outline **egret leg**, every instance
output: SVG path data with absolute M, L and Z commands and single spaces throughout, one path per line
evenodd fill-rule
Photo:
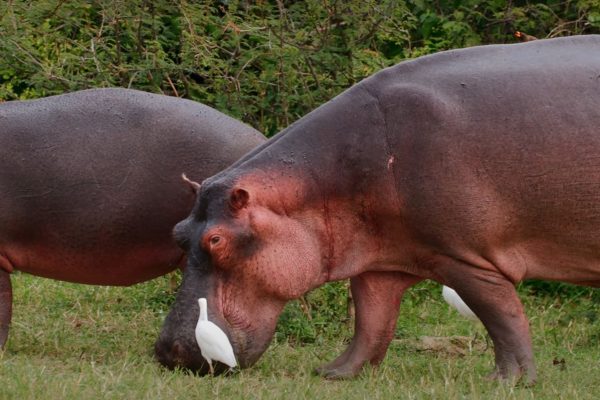
M 369 362 L 373 365 L 378 365 L 384 357 L 390 342 L 393 338 L 402 295 L 407 288 L 419 282 L 422 278 L 399 272 L 366 272 L 351 279 L 351 290 L 356 308 L 355 329 L 355 335 L 345 351 L 333 361 L 318 368 L 316 372 L 324 377 L 332 379 L 340 379 L 347 378 L 357 375 L 362 369 L 363 365 Z
M 12 315 L 12 290 L 9 272 L 6 271 L 0 267 L 0 348 L 4 349 L 8 336 Z
M 214 368 L 213 368 L 211 360 L 206 360 L 208 361 L 210 374 L 214 376 Z

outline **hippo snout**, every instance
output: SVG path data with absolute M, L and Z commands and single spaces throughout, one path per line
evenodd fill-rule
M 172 341 L 163 339 L 159 339 L 155 345 L 155 356 L 158 362 L 169 369 L 184 368 L 203 374 L 208 373 L 208 364 L 201 355 L 199 351 L 184 343 L 186 342 L 179 339 Z
M 171 370 L 178 369 L 184 369 L 189 370 L 201 376 L 209 374 L 209 369 L 207 361 L 203 358 L 196 343 L 187 343 L 183 340 L 179 339 L 172 341 L 160 339 L 155 343 L 155 357 L 160 364 Z M 218 375 L 229 370 L 226 365 L 213 360 L 215 375 Z

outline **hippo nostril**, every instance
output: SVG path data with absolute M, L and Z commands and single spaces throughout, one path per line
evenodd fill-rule
M 171 350 L 171 357 L 174 363 L 177 364 L 181 363 L 182 360 L 183 362 L 183 355 L 185 354 L 185 350 L 183 345 L 180 341 L 176 340 L 175 340 L 172 345 Z
M 181 342 L 176 340 L 171 344 L 167 341 L 158 341 L 155 345 L 155 356 L 159 363 L 170 369 L 172 369 L 178 366 L 181 366 L 183 361 L 183 356 L 185 353 L 184 347 Z
M 199 373 L 201 375 L 208 373 L 208 365 L 202 356 L 197 346 L 191 346 L 186 342 L 185 338 L 179 338 L 174 340 L 164 340 L 158 341 L 155 345 L 155 354 L 157 361 L 168 369 L 183 368 Z

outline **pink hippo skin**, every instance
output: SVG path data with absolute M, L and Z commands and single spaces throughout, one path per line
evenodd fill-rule
M 184 254 L 172 240 L 171 227 L 191 210 L 194 200 L 193 192 L 181 184 L 181 174 L 186 171 L 191 178 L 201 180 L 223 169 L 264 140 L 259 132 L 209 107 L 191 101 L 125 89 L 95 89 L 30 101 L 17 101 L 0 104 L 0 346 L 5 344 L 11 318 L 12 294 L 9 274 L 15 269 L 39 276 L 80 283 L 106 285 L 129 285 L 162 275 L 184 264 Z
M 404 290 L 425 278 L 453 287 L 482 321 L 494 342 L 496 378 L 524 378 L 532 383 L 536 376 L 528 323 L 513 285 L 528 277 L 600 286 L 600 36 L 582 36 L 450 51 L 402 63 L 373 75 L 315 110 L 224 171 L 202 183 L 191 215 L 175 227 L 175 235 L 190 255 L 181 290 L 156 345 L 157 358 L 168 367 L 180 366 L 207 372 L 194 338 L 198 296 L 208 298 L 210 319 L 227 332 L 241 367 L 250 367 L 267 347 L 284 304 L 327 282 L 350 278 L 356 309 L 355 335 L 344 354 L 317 369 L 324 377 L 339 378 L 357 375 L 365 363 L 379 364 L 392 338 Z

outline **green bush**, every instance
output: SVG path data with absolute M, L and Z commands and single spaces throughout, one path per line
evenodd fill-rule
M 0 100 L 33 98 L 93 87 L 120 86 L 184 97 L 203 102 L 250 124 L 270 136 L 358 81 L 382 68 L 406 59 L 446 49 L 490 43 L 514 42 L 513 32 L 519 30 L 541 37 L 600 32 L 600 6 L 597 0 L 564 1 L 550 0 L 539 2 L 497 0 L 426 1 L 368 0 L 244 1 L 106 0 L 84 1 L 45 0 L 12 0 L 0 3 Z

